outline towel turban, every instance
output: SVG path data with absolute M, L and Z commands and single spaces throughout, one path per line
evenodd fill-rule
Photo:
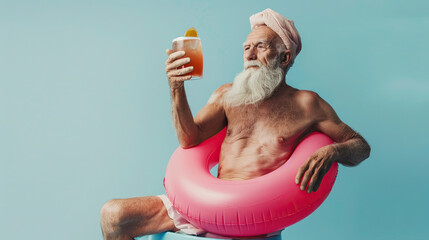
M 285 45 L 287 49 L 292 50 L 293 60 L 298 55 L 302 48 L 300 35 L 294 25 L 293 21 L 288 19 L 280 14 L 268 8 L 261 12 L 255 14 L 250 17 L 250 22 L 252 31 L 256 26 L 266 26 L 273 30 L 281 39 Z

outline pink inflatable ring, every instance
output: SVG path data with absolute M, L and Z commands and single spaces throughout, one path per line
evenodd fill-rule
M 309 194 L 300 190 L 294 179 L 299 168 L 318 148 L 334 143 L 331 139 L 324 134 L 315 132 L 306 137 L 297 147 L 287 162 L 274 171 L 260 177 L 248 180 L 236 181 L 221 180 L 211 175 L 210 169 L 218 163 L 221 144 L 225 136 L 226 128 L 216 135 L 197 146 L 189 149 L 178 148 L 173 154 L 167 167 L 164 185 L 169 198 L 178 212 L 193 224 L 213 233 L 229 236 L 253 236 L 273 232 L 294 224 L 312 213 L 327 197 L 335 181 L 338 169 L 338 164 L 334 163 L 329 171 L 324 177 L 318 191 Z

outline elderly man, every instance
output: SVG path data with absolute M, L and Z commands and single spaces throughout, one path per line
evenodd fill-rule
M 319 131 L 331 137 L 336 143 L 322 148 L 315 152 L 298 171 L 296 175 L 296 182 L 300 189 L 309 193 L 317 190 L 324 176 L 330 168 L 334 161 L 349 166 L 354 166 L 369 157 L 370 147 L 362 137 L 339 119 L 332 107 L 315 92 L 293 88 L 286 83 L 285 76 L 301 49 L 301 39 L 292 21 L 268 8 L 250 17 L 251 31 L 243 45 L 244 53 L 244 69 L 233 81 L 218 88 L 211 96 L 206 106 L 193 118 L 185 94 L 184 81 L 191 79 L 192 67 L 180 68 L 190 62 L 183 51 L 174 52 L 167 49 L 166 70 L 171 88 L 172 102 L 172 114 L 180 145 L 185 148 L 193 147 L 227 127 L 227 134 L 222 144 L 218 170 L 218 179 L 241 180 L 251 179 L 269 173 L 284 164 L 299 142 L 313 131 Z M 168 198 L 164 195 L 111 200 L 102 207 L 101 222 L 105 239 L 132 239 L 133 237 L 167 231 L 178 231 L 196 235 L 205 234 L 204 230 L 192 225 L 176 212 Z M 280 234 L 277 232 L 270 235 Z

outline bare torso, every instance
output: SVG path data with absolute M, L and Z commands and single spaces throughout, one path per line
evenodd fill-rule
M 244 180 L 254 178 L 268 173 L 276 169 L 286 162 L 297 145 L 303 138 L 313 131 L 312 128 L 314 121 L 311 116 L 305 109 L 305 101 L 303 101 L 303 96 L 305 91 L 300 91 L 289 86 L 276 92 L 273 96 L 257 106 L 252 105 L 230 108 L 226 107 L 225 112 L 228 122 L 227 129 L 227 133 L 221 149 L 218 173 L 218 178 L 229 180 Z

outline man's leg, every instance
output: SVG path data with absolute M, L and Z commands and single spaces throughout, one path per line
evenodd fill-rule
M 134 237 L 159 233 L 167 231 L 175 231 L 179 230 L 174 225 L 173 220 L 169 217 L 162 201 L 158 196 L 149 196 L 147 197 L 142 197 L 126 199 L 117 199 L 111 200 L 104 204 L 101 210 L 101 225 L 104 238 L 107 240 L 115 239 L 120 240 L 129 240 L 134 238 Z

